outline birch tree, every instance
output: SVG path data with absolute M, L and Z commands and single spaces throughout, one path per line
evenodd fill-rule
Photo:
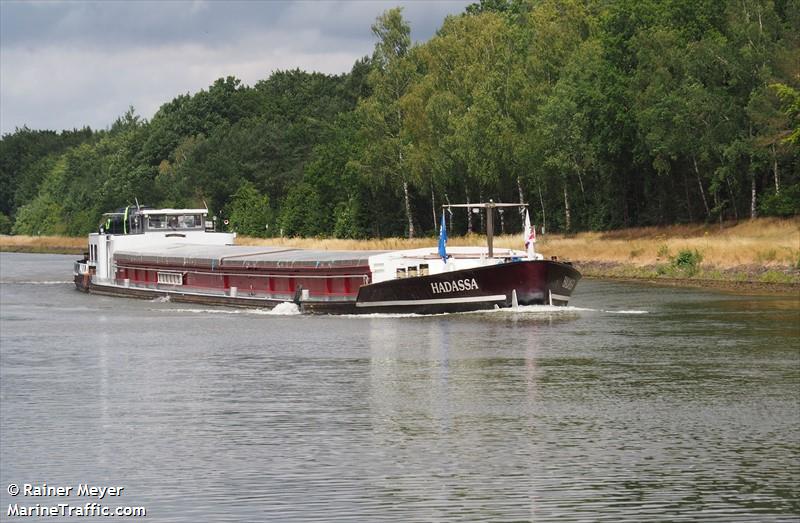
M 410 174 L 408 160 L 411 145 L 404 129 L 405 114 L 402 99 L 418 74 L 408 55 L 411 48 L 410 25 L 402 18 L 402 8 L 393 8 L 380 15 L 372 27 L 373 34 L 378 38 L 373 55 L 373 69 L 368 79 L 373 91 L 372 95 L 359 106 L 363 120 L 368 145 L 366 150 L 367 162 L 373 174 L 381 178 L 389 179 L 402 190 L 408 237 L 413 239 L 415 232 L 410 196 Z

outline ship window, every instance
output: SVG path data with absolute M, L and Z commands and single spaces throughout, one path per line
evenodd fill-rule
M 202 215 L 185 215 L 178 217 L 178 227 L 182 229 L 194 229 L 202 227 L 203 223 Z
M 166 216 L 162 215 L 152 215 L 148 217 L 148 229 L 162 229 L 166 228 L 167 224 Z
M 158 272 L 158 284 L 179 285 L 183 285 L 183 274 L 179 272 Z
M 418 270 L 417 266 L 413 266 L 408 268 L 407 274 L 409 278 L 412 277 L 416 277 L 417 275 Z
M 399 279 L 405 278 L 406 276 L 406 269 L 404 268 L 397 268 L 396 273 L 396 277 Z
M 419 269 L 420 276 L 425 276 L 429 275 L 429 265 L 427 264 L 420 264 Z
M 151 230 L 161 230 L 168 229 L 175 230 L 179 229 L 188 230 L 196 230 L 204 228 L 204 219 L 203 215 L 197 214 L 179 215 L 181 214 L 171 215 L 162 215 L 149 215 L 147 218 L 147 228 Z
M 124 218 L 122 213 L 105 213 L 99 226 L 103 233 L 108 234 L 124 234 L 125 230 L 124 223 Z

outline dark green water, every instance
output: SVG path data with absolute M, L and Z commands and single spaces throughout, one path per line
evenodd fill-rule
M 305 317 L 83 295 L 69 284 L 72 256 L 0 254 L 0 520 L 36 520 L 6 517 L 9 504 L 49 504 L 53 499 L 10 497 L 6 485 L 23 483 L 122 485 L 125 495 L 101 503 L 147 507 L 147 521 L 711 521 L 797 521 L 800 516 L 800 297 L 749 296 L 583 280 L 569 309 L 529 308 L 523 311 L 417 317 Z

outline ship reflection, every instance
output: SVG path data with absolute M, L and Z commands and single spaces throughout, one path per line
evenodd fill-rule
M 525 455 L 532 453 L 540 423 L 540 389 L 543 369 L 538 365 L 543 353 L 544 334 L 550 324 L 570 320 L 552 315 L 533 317 L 490 314 L 491 321 L 469 319 L 431 318 L 409 326 L 408 320 L 374 319 L 369 332 L 370 370 L 368 397 L 371 426 L 369 447 L 382 449 L 392 471 L 374 484 L 383 499 L 408 500 L 421 495 L 420 485 L 424 483 L 425 496 L 445 504 L 463 500 L 465 492 L 485 489 L 480 479 L 503 473 L 529 477 L 531 464 L 521 460 L 509 468 L 508 454 Z M 427 471 L 424 482 L 418 477 L 419 471 Z

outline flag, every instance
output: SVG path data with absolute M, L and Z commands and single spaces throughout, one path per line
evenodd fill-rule
M 526 210 L 525 216 L 524 227 L 524 243 L 527 249 L 529 244 L 536 241 L 536 236 L 535 227 L 532 227 L 531 225 L 528 211 Z
M 536 241 L 536 236 L 535 227 L 531 226 L 529 215 L 527 208 L 525 213 L 524 232 L 523 231 L 524 238 L 524 243 L 526 248 L 528 252 L 528 257 L 531 258 L 533 257 L 533 245 Z
M 443 210 L 440 228 L 440 231 L 438 247 L 438 253 L 445 263 L 447 262 L 446 244 L 447 240 L 447 236 L 445 218 L 445 214 L 444 210 Z

